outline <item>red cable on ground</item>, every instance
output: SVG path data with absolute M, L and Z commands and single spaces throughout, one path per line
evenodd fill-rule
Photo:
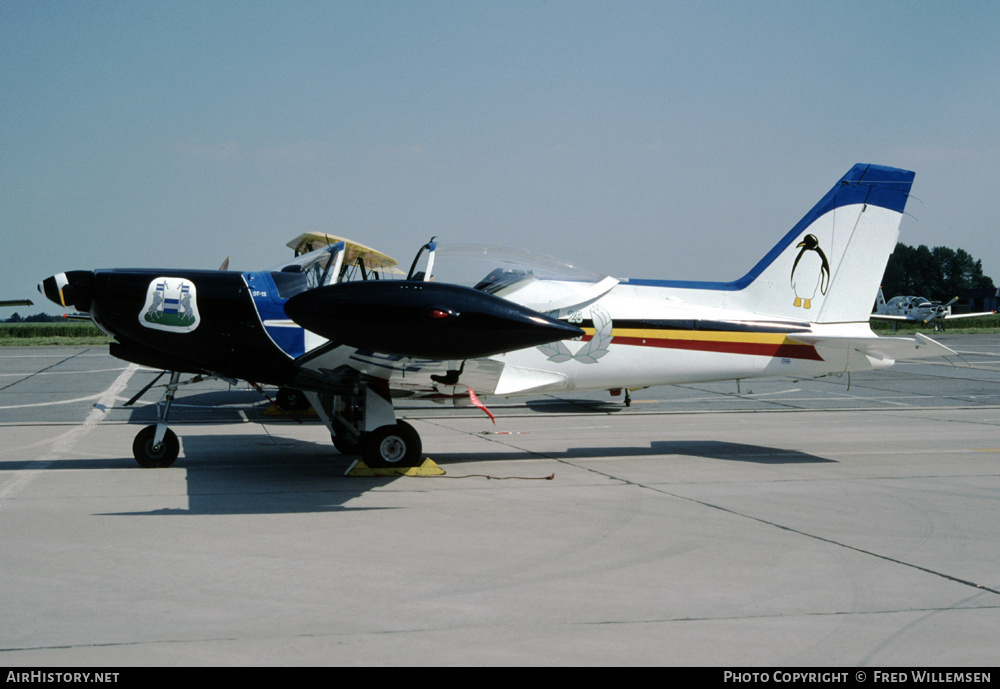
M 456 476 L 445 475 L 427 476 L 423 476 L 417 475 L 416 478 L 449 478 L 456 479 L 480 477 L 490 480 L 509 480 L 513 479 L 520 480 L 554 480 L 554 473 L 548 476 L 540 477 L 527 477 L 519 476 L 499 477 L 482 474 L 475 474 Z

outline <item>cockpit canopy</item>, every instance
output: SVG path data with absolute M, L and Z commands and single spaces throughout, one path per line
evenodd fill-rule
M 288 243 L 297 253 L 296 258 L 269 269 L 281 297 L 286 299 L 300 292 L 322 286 L 351 281 L 401 279 L 450 283 L 477 289 L 544 312 L 554 311 L 597 298 L 616 284 L 617 280 L 550 257 L 512 248 L 498 246 L 428 242 L 418 251 L 407 274 L 399 269 L 397 261 L 378 251 L 339 237 L 309 232 Z
M 927 298 L 914 296 L 899 296 L 891 299 L 886 304 L 887 308 L 894 309 L 907 308 L 911 309 L 916 308 L 927 308 L 934 305 Z
M 432 279 L 474 288 L 545 313 L 554 312 L 596 298 L 617 284 L 617 280 L 555 258 L 522 250 L 499 246 L 441 243 L 436 246 L 433 262 Z

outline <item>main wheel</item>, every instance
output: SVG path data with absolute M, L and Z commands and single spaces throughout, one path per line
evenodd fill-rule
M 332 422 L 333 429 L 332 440 L 335 447 L 341 454 L 350 455 L 361 454 L 363 444 L 360 437 L 348 431 L 346 425 L 335 419 Z
M 287 387 L 283 387 L 278 390 L 276 397 L 277 406 L 286 411 L 303 411 L 309 408 L 309 402 L 303 393 L 299 390 Z
M 394 425 L 386 425 L 364 434 L 362 438 L 362 457 L 367 465 L 374 468 L 397 467 L 418 467 L 422 461 L 422 447 L 419 435 L 411 425 L 404 421 L 399 421 Z
M 163 440 L 158 447 L 154 448 L 154 440 L 156 432 L 156 425 L 151 425 L 142 429 L 136 436 L 133 443 L 133 454 L 139 465 L 145 468 L 163 468 L 171 466 L 179 454 L 179 442 L 175 433 L 169 429 L 166 430 Z

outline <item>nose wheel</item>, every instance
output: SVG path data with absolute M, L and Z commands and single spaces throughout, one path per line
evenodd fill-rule
M 171 466 L 179 455 L 180 444 L 176 434 L 167 427 L 167 420 L 170 408 L 179 385 L 180 372 L 171 372 L 170 381 L 162 398 L 157 404 L 157 423 L 143 428 L 136 436 L 133 443 L 133 455 L 138 464 L 145 468 L 163 468 Z
M 179 441 L 175 433 L 168 428 L 166 428 L 163 437 L 158 444 L 155 439 L 157 428 L 155 424 L 143 428 L 136 436 L 133 443 L 133 455 L 139 465 L 145 468 L 163 468 L 171 466 L 179 455 Z

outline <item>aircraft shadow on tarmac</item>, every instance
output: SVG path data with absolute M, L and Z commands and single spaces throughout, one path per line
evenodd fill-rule
M 194 436 L 184 439 L 184 454 L 176 466 L 186 469 L 188 509 L 160 509 L 147 512 L 117 513 L 135 515 L 212 515 L 313 513 L 395 508 L 351 507 L 345 504 L 370 490 L 401 478 L 361 478 L 344 476 L 354 457 L 339 455 L 332 448 L 319 443 L 283 440 L 280 447 L 247 447 L 247 437 Z M 563 460 L 652 456 L 664 456 L 664 468 L 669 467 L 670 455 L 684 455 L 716 460 L 779 464 L 829 463 L 834 461 L 794 450 L 716 441 L 654 441 L 648 447 L 574 448 L 558 453 L 536 453 L 528 451 L 429 454 L 440 466 L 455 469 L 470 462 L 548 458 Z M 407 480 L 429 480 L 425 478 L 411 478 Z
M 473 461 L 485 461 L 547 458 L 561 460 L 638 457 L 647 456 L 665 456 L 665 462 L 669 463 L 671 454 L 718 460 L 772 464 L 793 464 L 832 463 L 836 461 L 799 451 L 755 445 L 708 440 L 675 440 L 671 441 L 653 441 L 648 446 L 612 447 L 574 447 L 561 452 L 517 450 L 500 452 L 452 453 L 435 453 L 432 458 L 440 465 L 451 464 Z
M 65 470 L 116 469 L 145 472 L 185 471 L 188 504 L 186 508 L 166 507 L 145 511 L 111 512 L 103 514 L 122 516 L 157 516 L 295 514 L 396 508 L 390 507 L 350 507 L 349 501 L 399 478 L 362 478 L 344 476 L 355 457 L 341 455 L 325 443 L 278 438 L 249 437 L 245 434 L 182 435 L 183 452 L 174 467 L 167 469 L 141 469 L 130 457 L 110 458 L 62 459 L 54 462 L 51 468 Z M 456 453 L 429 453 L 430 458 L 443 467 L 475 462 L 547 458 L 562 461 L 662 456 L 665 469 L 669 467 L 671 456 L 699 457 L 714 460 L 776 464 L 830 463 L 835 461 L 795 450 L 712 440 L 651 441 L 647 446 L 576 447 L 561 451 L 534 451 L 508 447 L 495 453 L 484 446 L 483 451 Z M 21 469 L 24 463 L 0 462 L 0 469 Z
M 524 406 L 533 412 L 562 414 L 571 413 L 575 414 L 588 413 L 604 414 L 622 412 L 627 409 L 622 401 L 609 401 L 590 399 L 533 399 L 524 402 Z
M 344 475 L 355 458 L 338 454 L 332 445 L 286 439 L 250 438 L 246 435 L 213 434 L 209 436 L 182 436 L 183 453 L 172 467 L 164 469 L 146 469 L 139 467 L 131 456 L 58 459 L 42 466 L 34 466 L 24 461 L 0 461 L 0 471 L 15 471 L 31 468 L 37 471 L 69 471 L 116 470 L 128 472 L 146 472 L 154 478 L 161 473 L 165 479 L 172 472 L 185 471 L 187 508 L 157 508 L 146 511 L 108 512 L 104 515 L 207 515 L 312 513 L 345 510 L 370 509 L 345 507 L 345 503 L 375 487 L 384 485 L 392 478 L 352 478 Z M 165 501 L 176 503 L 176 495 L 164 496 Z
M 352 478 L 344 475 L 354 458 L 337 454 L 332 446 L 284 438 L 273 441 L 256 441 L 248 445 L 247 435 L 231 436 L 215 434 L 211 436 L 190 436 L 182 438 L 183 452 L 174 466 L 168 469 L 140 469 L 130 457 L 117 460 L 118 467 L 134 466 L 137 471 L 167 472 L 181 469 L 185 471 L 188 505 L 186 509 L 166 508 L 145 511 L 108 513 L 123 516 L 158 516 L 316 513 L 378 508 L 347 508 L 344 503 L 394 479 Z

